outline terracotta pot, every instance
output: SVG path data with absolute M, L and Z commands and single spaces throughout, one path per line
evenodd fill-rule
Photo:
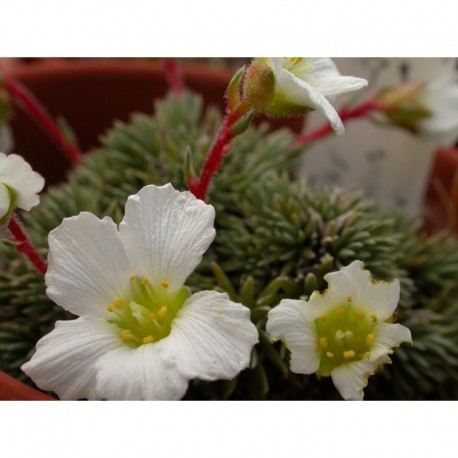
M 123 59 L 90 61 L 68 60 L 39 61 L 31 65 L 24 65 L 13 68 L 9 74 L 26 86 L 47 109 L 53 117 L 63 116 L 75 132 L 82 150 L 86 151 L 99 145 L 99 136 L 112 126 L 116 119 L 127 121 L 131 113 L 136 111 L 152 113 L 154 99 L 164 96 L 168 89 L 163 62 L 149 62 Z M 63 180 L 70 167 L 68 161 L 49 138 L 27 117 L 21 109 L 16 108 L 11 125 L 15 141 L 14 152 L 23 155 L 31 163 L 32 167 L 46 178 L 47 184 L 55 183 Z M 184 64 L 182 69 L 186 86 L 204 96 L 205 103 L 224 107 L 224 92 L 235 70 L 224 68 Z M 303 124 L 303 117 L 285 120 L 279 120 L 271 123 L 273 128 L 288 127 L 297 133 L 301 131 Z
M 4 373 L 0 371 L 0 400 L 54 400 L 54 399 L 41 392 L 30 387 Z
M 431 172 L 428 187 L 425 196 L 425 223 L 426 227 L 429 232 L 435 232 L 441 229 L 447 229 L 454 233 L 458 234 L 458 147 L 440 148 L 436 153 L 436 155 Z

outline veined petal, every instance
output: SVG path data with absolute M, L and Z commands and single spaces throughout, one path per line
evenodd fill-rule
M 103 320 L 80 318 L 69 321 L 58 321 L 53 331 L 38 341 L 35 353 L 30 361 L 24 364 L 21 368 L 35 383 L 40 389 L 54 391 L 62 400 L 91 399 L 97 399 L 95 388 L 95 373 L 94 365 L 101 356 L 123 344 L 114 326 Z
M 96 391 L 98 399 L 117 400 L 173 400 L 180 399 L 186 392 L 189 380 L 181 374 L 176 368 L 161 356 L 160 347 L 165 343 L 164 339 L 156 344 L 148 344 L 135 348 L 123 347 L 112 351 L 99 359 L 96 365 L 97 376 L 96 381 Z
M 362 360 L 355 362 L 340 365 L 333 370 L 331 374 L 332 379 L 335 386 L 341 395 L 346 400 L 362 400 L 364 395 L 363 388 L 367 386 L 369 376 L 373 374 L 379 365 L 379 361 Z
M 258 341 L 258 331 L 251 321 L 249 309 L 242 305 L 231 301 L 227 295 L 213 291 L 203 291 L 190 297 L 173 322 L 170 335 L 164 340 L 164 344 L 161 350 L 164 359 L 174 363 L 179 371 L 187 378 L 198 378 L 204 380 L 231 379 L 248 366 L 252 348 Z
M 374 328 L 372 332 L 374 336 L 374 343 L 371 349 L 371 359 L 378 359 L 380 356 L 392 353 L 392 348 L 398 347 L 402 342 L 412 342 L 411 332 L 408 328 L 400 324 L 382 323 L 378 323 Z
M 342 304 L 350 297 L 354 306 L 363 310 L 369 315 L 376 315 L 379 321 L 383 321 L 390 317 L 394 312 L 399 300 L 400 290 L 399 280 L 395 280 L 389 283 L 381 281 L 374 281 L 370 272 L 364 269 L 364 264 L 357 260 L 336 272 L 326 274 L 324 278 L 328 283 L 329 287 L 321 297 L 322 305 L 328 308 Z M 313 296 L 309 302 L 314 303 Z
M 173 292 L 181 288 L 186 279 L 200 262 L 204 253 L 214 238 L 215 232 L 213 225 L 215 213 L 213 207 L 196 198 L 189 192 L 178 192 L 168 183 L 161 187 L 152 185 L 144 187 L 137 195 L 130 196 L 126 204 L 125 216 L 120 226 L 120 236 L 129 258 L 137 270 L 136 274 L 148 277 L 151 281 L 159 283 L 166 280 L 169 284 L 169 291 Z
M 65 309 L 79 316 L 108 317 L 106 309 L 117 297 L 125 298 L 129 291 L 129 277 L 132 273 L 126 254 L 119 238 L 116 224 L 108 217 L 101 220 L 91 213 L 83 212 L 78 216 L 64 219 L 61 225 L 49 233 L 49 264 L 46 276 L 47 294 L 50 298 Z
M 304 301 L 284 299 L 274 308 L 269 312 L 266 326 L 266 330 L 274 340 L 282 339 L 291 353 L 291 360 L 290 364 L 292 372 L 306 374 L 310 374 L 318 370 L 320 363 L 320 354 L 317 344 L 318 338 L 313 321 L 309 321 L 306 317 L 304 312 L 308 305 Z
M 0 152 L 0 181 L 13 189 L 16 194 L 16 206 L 27 211 L 39 203 L 39 196 L 36 194 L 41 191 L 44 185 L 44 180 L 42 176 L 36 172 L 32 170 L 31 166 L 20 156 L 15 154 L 6 155 Z

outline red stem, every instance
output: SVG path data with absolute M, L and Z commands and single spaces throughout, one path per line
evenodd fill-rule
M 78 162 L 81 158 L 81 152 L 76 145 L 72 145 L 67 141 L 59 128 L 50 115 L 37 99 L 20 83 L 5 76 L 3 87 L 18 105 L 22 107 L 29 117 L 35 121 L 40 126 L 68 157 L 73 162 Z
M 231 146 L 230 143 L 235 136 L 232 130 L 234 124 L 238 118 L 231 113 L 228 113 L 225 118 L 220 129 L 218 136 L 209 153 L 201 173 L 200 179 L 191 183 L 190 190 L 197 198 L 205 201 L 208 187 L 214 174 L 220 170 L 223 158 L 229 151 Z
M 177 58 L 166 58 L 165 61 L 165 66 L 166 74 L 169 85 L 171 89 L 177 97 L 181 95 L 184 87 L 182 74 L 179 66 Z
M 37 250 L 24 232 L 15 213 L 13 214 L 9 223 L 7 227 L 13 237 L 12 242 L 17 243 L 16 250 L 21 253 L 25 255 L 39 272 L 43 275 L 45 275 L 48 266 L 43 260 Z
M 380 109 L 379 105 L 372 99 L 368 99 L 357 106 L 349 109 L 347 108 L 342 109 L 339 115 L 342 121 L 346 121 L 352 119 L 361 117 L 367 114 L 372 111 L 376 111 Z M 332 126 L 328 123 L 321 127 L 309 133 L 303 135 L 296 138 L 294 142 L 297 145 L 304 145 L 311 142 L 324 137 L 332 131 Z

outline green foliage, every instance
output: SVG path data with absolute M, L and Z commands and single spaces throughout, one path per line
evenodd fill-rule
M 290 175 L 296 168 L 300 151 L 291 146 L 292 135 L 287 131 L 268 133 L 266 126 L 249 129 L 237 139 L 210 191 L 209 200 L 215 207 L 217 236 L 198 269 L 187 283 L 195 290 L 218 288 L 250 308 L 252 319 L 260 331 L 260 342 L 253 351 L 250 367 L 232 381 L 205 382 L 193 381 L 187 394 L 187 399 L 326 399 L 339 397 L 329 380 L 293 374 L 289 370 L 289 352 L 279 343 L 273 343 L 264 330 L 268 311 L 284 298 L 307 298 L 314 289 L 326 289 L 325 274 L 348 264 L 355 259 L 361 259 L 374 276 L 386 280 L 399 278 L 403 287 L 397 320 L 412 329 L 414 346 L 404 345 L 395 351 L 392 364 L 370 379 L 366 397 L 379 399 L 456 398 L 453 383 L 458 375 L 458 243 L 454 238 L 443 236 L 427 237 L 421 234 L 420 228 L 401 215 L 385 215 L 355 190 L 311 190 L 305 182 L 291 180 Z M 145 185 L 171 183 L 178 189 L 185 189 L 184 175 L 193 169 L 200 170 L 221 118 L 220 113 L 214 109 L 204 110 L 201 97 L 186 92 L 182 98 L 170 97 L 156 103 L 154 117 L 136 113 L 129 124 L 119 123 L 103 138 L 101 149 L 85 156 L 83 164 L 71 173 L 67 183 L 50 190 L 32 212 L 23 215 L 28 232 L 45 255 L 47 248 L 47 234 L 67 217 L 85 210 L 121 222 L 126 199 Z M 0 369 L 30 383 L 18 368 L 32 355 L 35 342 L 53 327 L 55 321 L 71 317 L 46 297 L 44 282 L 12 247 L 2 244 L 0 251 Z

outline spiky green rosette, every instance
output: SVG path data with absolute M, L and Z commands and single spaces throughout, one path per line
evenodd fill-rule
M 286 130 L 267 134 L 265 127 L 249 130 L 236 140 L 232 151 L 212 186 L 209 201 L 216 207 L 216 239 L 197 272 L 187 282 L 195 289 L 221 289 L 251 308 L 253 320 L 261 331 L 260 343 L 253 352 L 251 367 L 234 380 L 209 383 L 196 381 L 190 387 L 186 398 L 311 399 L 339 398 L 329 379 L 318 382 L 315 376 L 301 376 L 290 373 L 288 366 L 288 351 L 279 343 L 273 344 L 264 331 L 267 311 L 283 298 L 307 297 L 313 290 L 325 288 L 324 275 L 356 259 L 364 260 L 367 268 L 379 279 L 400 278 L 403 292 L 397 319 L 412 330 L 414 346 L 405 345 L 395 351 L 392 366 L 370 380 L 367 398 L 445 398 L 456 397 L 451 388 L 458 374 L 458 333 L 456 328 L 458 300 L 458 244 L 454 239 L 423 238 L 418 228 L 400 217 L 386 217 L 355 191 L 322 192 L 310 189 L 302 182 L 292 182 L 286 173 L 296 168 L 299 151 L 290 146 L 292 136 Z M 68 183 L 48 192 L 38 207 L 24 217 L 28 232 L 45 254 L 48 232 L 61 223 L 63 218 L 87 210 L 101 216 L 108 215 L 118 222 L 122 219 L 126 199 L 145 185 L 171 182 L 176 189 L 184 189 L 183 166 L 185 151 L 191 148 L 194 168 L 199 171 L 221 117 L 215 109 L 204 112 L 201 97 L 187 92 L 181 99 L 171 97 L 157 103 L 155 116 L 135 115 L 129 124 L 118 123 L 104 139 L 102 148 L 86 157 L 83 164 L 70 175 Z M 18 368 L 30 357 L 36 341 L 53 327 L 55 320 L 70 317 L 46 298 L 44 283 L 28 264 L 10 246 L 1 246 L 0 251 L 2 271 L 0 278 L 0 369 L 30 383 Z

